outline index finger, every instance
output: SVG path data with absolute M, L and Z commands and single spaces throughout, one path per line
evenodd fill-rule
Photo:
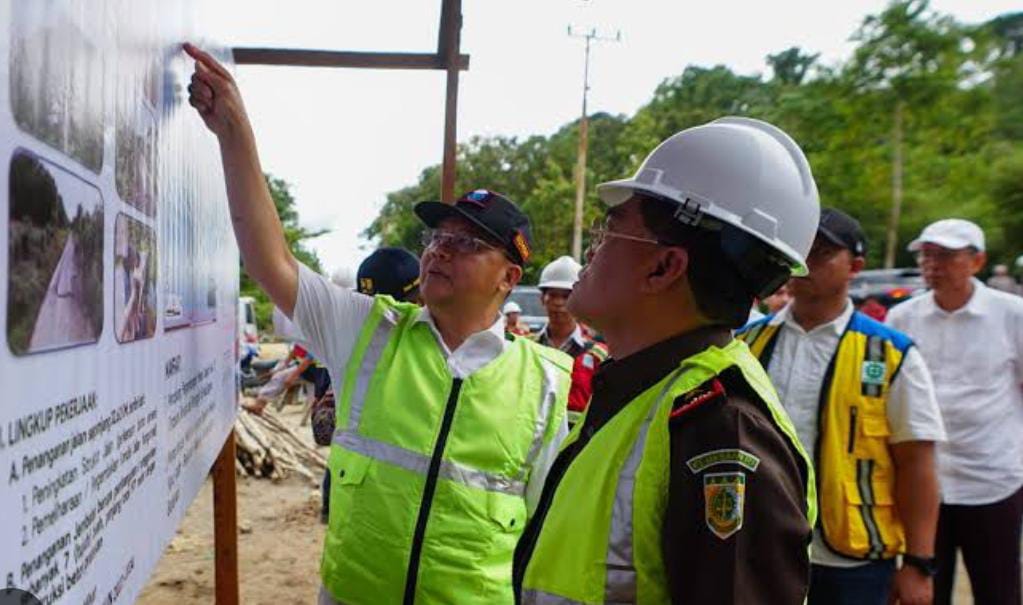
M 231 79 L 231 75 L 213 56 L 190 43 L 186 42 L 183 46 L 184 51 L 195 60 L 218 75 L 229 80 Z

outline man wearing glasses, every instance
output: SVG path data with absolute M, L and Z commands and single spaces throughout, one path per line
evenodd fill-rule
M 793 301 L 776 314 L 750 324 L 740 333 L 769 374 L 805 448 L 815 456 L 821 522 L 813 535 L 809 605 L 884 605 L 890 601 L 908 605 L 929 605 L 932 601 L 934 539 L 938 513 L 938 488 L 934 458 L 934 443 L 946 437 L 925 360 L 909 338 L 855 310 L 848 294 L 850 280 L 864 267 L 867 241 L 858 221 L 837 209 L 822 209 L 819 229 L 807 261 L 809 274 L 789 281 Z M 895 571 L 895 556 L 902 554 L 904 567 Z
M 815 516 L 813 468 L 760 363 L 731 331 L 745 324 L 753 299 L 770 295 L 794 273 L 805 274 L 805 258 L 816 232 L 819 210 L 816 187 L 802 151 L 784 132 L 765 122 L 741 118 L 725 118 L 678 133 L 660 144 L 644 161 L 634 178 L 602 184 L 597 191 L 608 208 L 606 223 L 592 232 L 587 263 L 569 297 L 568 311 L 604 334 L 611 356 L 593 378 L 593 395 L 586 415 L 569 436 L 550 472 L 537 510 L 516 549 L 514 581 L 520 602 L 537 604 L 603 603 L 796 604 L 804 601 L 809 575 L 808 543 Z
M 187 44 L 185 49 L 196 61 L 189 99 L 221 145 L 231 215 L 246 268 L 282 310 L 293 319 L 314 352 L 328 366 L 337 396 L 337 426 L 330 454 L 330 512 L 321 570 L 320 603 L 512 603 L 511 563 L 514 547 L 537 501 L 550 463 L 567 429 L 565 413 L 572 361 L 567 355 L 522 338 L 506 339 L 500 307 L 520 278 L 531 251 L 530 224 L 515 204 L 497 193 L 481 189 L 464 194 L 454 205 L 426 201 L 415 206 L 416 215 L 430 228 L 421 262 L 420 292 L 425 308 L 382 296 L 370 297 L 339 288 L 293 259 L 261 172 L 254 138 L 235 83 L 228 72 L 205 52 Z
M 1023 518 L 1023 318 L 1023 298 L 990 289 L 974 277 L 986 263 L 984 234 L 976 224 L 962 219 L 944 219 L 929 225 L 908 247 L 915 254 L 931 291 L 892 308 L 886 322 L 915 340 L 933 376 L 937 399 L 949 438 L 937 448 L 941 497 L 936 546 L 938 571 L 935 581 L 935 604 L 951 604 L 957 549 L 961 549 L 976 603 L 1017 604 L 1021 603 L 1020 562 L 1021 522 Z

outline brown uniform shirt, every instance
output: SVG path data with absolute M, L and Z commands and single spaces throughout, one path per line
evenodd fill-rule
M 807 468 L 787 439 L 775 426 L 768 410 L 736 368 L 720 375 L 718 389 L 705 388 L 706 396 L 676 401 L 670 424 L 671 450 L 669 490 L 661 548 L 673 603 L 706 605 L 731 604 L 797 605 L 803 602 L 808 586 L 810 565 L 807 549 L 811 533 L 807 518 L 805 491 Z M 590 440 L 617 412 L 680 365 L 681 361 L 712 345 L 724 346 L 732 338 L 727 330 L 709 328 L 673 337 L 619 361 L 611 359 L 602 365 L 593 380 L 594 393 L 579 440 L 562 451 L 550 472 L 538 507 L 520 542 L 515 555 L 515 588 L 520 592 L 522 576 L 557 486 L 569 465 Z M 705 496 L 704 474 L 742 472 L 745 476 L 742 528 L 722 539 L 711 530 Z M 716 464 L 703 470 L 691 470 L 687 462 L 705 453 L 724 449 L 739 449 L 760 459 L 754 472 L 735 463 Z

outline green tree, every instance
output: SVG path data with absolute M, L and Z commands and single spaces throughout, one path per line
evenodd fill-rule
M 284 230 L 285 237 L 292 252 L 298 260 L 317 272 L 322 272 L 322 267 L 319 259 L 315 252 L 306 246 L 306 241 L 327 233 L 326 230 L 309 230 L 299 225 L 299 217 L 289 185 L 285 180 L 265 174 L 266 181 Z M 263 332 L 271 327 L 273 304 L 257 283 L 249 276 L 242 262 L 240 274 L 240 295 L 253 297 L 256 301 L 254 305 L 258 328 Z

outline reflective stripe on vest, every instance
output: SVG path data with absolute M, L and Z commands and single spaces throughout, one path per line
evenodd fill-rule
M 808 473 L 805 498 L 808 521 L 812 525 L 816 517 L 812 467 L 761 366 L 742 342 L 734 341 L 723 349 L 712 347 L 682 362 L 681 366 L 625 405 L 608 423 L 595 433 L 568 466 L 558 484 L 525 567 L 521 593 L 522 603 L 539 605 L 611 603 L 663 603 L 670 601 L 661 547 L 669 470 L 670 436 L 668 425 L 671 402 L 734 365 L 739 367 L 747 384 L 766 402 L 770 419 L 803 460 Z M 563 448 L 579 436 L 578 427 Z
M 512 603 L 511 564 L 514 547 L 526 521 L 525 491 L 536 458 L 549 444 L 565 414 L 572 361 L 562 354 L 525 341 L 506 343 L 503 354 L 465 379 L 454 379 L 432 331 L 416 318 L 419 309 L 378 296 L 344 370 L 338 398 L 337 425 L 330 454 L 331 509 L 321 568 L 323 587 L 333 600 L 358 605 L 385 602 L 414 602 L 418 605 L 467 602 Z

